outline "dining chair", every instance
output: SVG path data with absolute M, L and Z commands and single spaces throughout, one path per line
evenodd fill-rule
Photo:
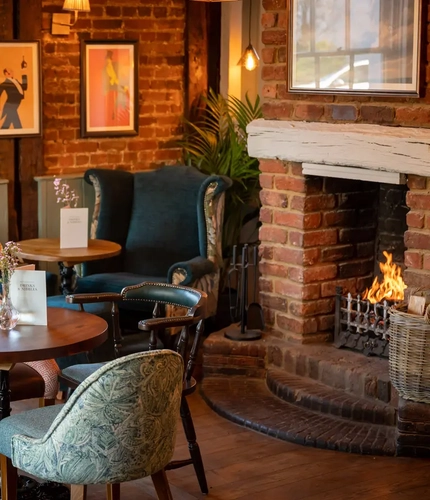
M 54 359 L 21 363 L 16 363 L 9 372 L 9 385 L 11 393 L 11 401 L 17 401 L 26 399 L 39 398 L 39 407 L 47 406 L 55 404 L 55 400 L 58 390 L 58 377 L 61 371 Z
M 17 493 L 17 469 L 41 479 L 71 485 L 71 499 L 85 500 L 87 484 L 107 484 L 107 498 L 114 500 L 119 500 L 119 483 L 151 476 L 159 500 L 172 500 L 172 497 L 164 469 L 174 453 L 177 422 L 182 392 L 183 361 L 180 355 L 170 350 L 157 350 L 151 352 L 137 353 L 111 361 L 97 370 L 80 385 L 65 404 L 36 409 L 10 416 L 0 421 L 0 458 L 2 478 L 1 484 L 2 500 L 15 500 Z
M 166 466 L 166 470 L 193 465 L 202 493 L 209 493 L 202 459 L 189 406 L 186 397 L 196 390 L 196 382 L 193 375 L 206 317 L 207 293 L 191 287 L 161 283 L 145 282 L 137 285 L 126 287 L 118 294 L 103 293 L 99 294 L 82 294 L 70 295 L 65 298 L 69 303 L 78 304 L 82 307 L 89 303 L 111 301 L 114 330 L 113 349 L 117 357 L 143 350 L 143 345 L 151 350 L 157 349 L 161 341 L 165 347 L 177 351 L 184 361 L 183 387 L 180 410 L 181 418 L 191 457 L 171 462 Z M 139 322 L 139 333 L 122 336 L 118 316 L 118 304 L 127 307 L 136 304 L 153 304 L 153 317 Z M 72 365 L 62 370 L 58 379 L 73 390 L 93 372 L 104 364 L 102 363 Z M 142 344 L 143 333 L 149 334 L 149 340 Z

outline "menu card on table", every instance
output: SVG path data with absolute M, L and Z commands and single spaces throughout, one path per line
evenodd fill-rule
M 88 208 L 62 208 L 60 211 L 60 248 L 81 248 L 88 247 Z
M 24 270 L 18 267 L 12 275 L 10 286 L 10 296 L 12 303 L 19 313 L 20 317 L 18 324 L 29 325 L 47 325 L 47 308 L 46 285 L 46 271 Z

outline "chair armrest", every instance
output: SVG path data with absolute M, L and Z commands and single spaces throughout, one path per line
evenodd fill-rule
M 171 327 L 180 327 L 193 325 L 196 321 L 195 318 L 188 316 L 177 316 L 179 317 L 159 318 L 152 318 L 144 320 L 139 321 L 138 326 L 139 330 L 150 331 L 155 330 L 159 330 Z
M 216 268 L 214 263 L 208 259 L 201 256 L 199 256 L 190 260 L 182 262 L 176 263 L 169 268 L 168 273 L 168 282 L 172 284 L 172 280 L 174 272 L 177 271 L 182 274 L 185 274 L 185 279 L 179 284 L 184 285 L 188 285 L 207 274 L 214 272 Z
M 111 302 L 118 302 L 122 301 L 122 296 L 118 293 L 82 293 L 80 294 L 76 294 L 68 295 L 64 298 L 66 302 L 72 304 L 86 304 L 90 303 Z

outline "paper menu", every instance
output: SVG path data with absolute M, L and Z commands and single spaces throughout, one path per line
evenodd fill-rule
M 46 271 L 24 270 L 17 269 L 12 275 L 10 285 L 10 296 L 12 303 L 19 313 L 20 317 L 18 324 L 29 325 L 47 325 L 47 307 L 46 284 Z
M 83 248 L 88 247 L 88 208 L 62 208 L 60 211 L 60 248 Z

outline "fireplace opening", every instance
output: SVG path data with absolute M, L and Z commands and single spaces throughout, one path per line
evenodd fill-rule
M 339 279 L 336 287 L 334 333 L 334 345 L 362 352 L 367 355 L 375 355 L 388 358 L 388 344 L 389 308 L 404 297 L 390 293 L 367 293 L 379 283 L 386 285 L 383 276 L 383 272 L 400 275 L 404 266 L 404 234 L 407 229 L 406 216 L 408 209 L 406 202 L 407 187 L 403 185 L 382 184 L 336 179 L 324 179 L 324 189 L 326 193 L 331 192 L 337 199 L 337 219 L 342 257 L 338 259 Z M 326 213 L 326 220 L 330 221 L 330 216 Z

